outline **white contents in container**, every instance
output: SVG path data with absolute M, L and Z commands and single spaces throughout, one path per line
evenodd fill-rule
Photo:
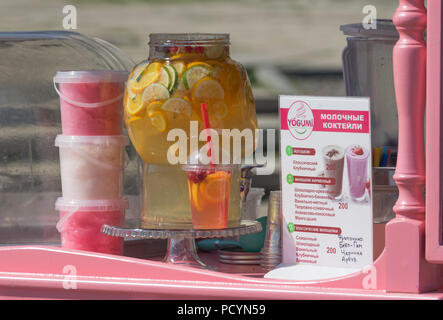
M 123 178 L 125 163 L 125 151 L 124 147 L 130 142 L 126 136 L 68 136 L 58 135 L 55 144 L 60 150 L 60 157 L 61 177 L 63 196 L 66 199 L 87 200 L 104 199 L 117 199 L 122 197 L 123 193 Z

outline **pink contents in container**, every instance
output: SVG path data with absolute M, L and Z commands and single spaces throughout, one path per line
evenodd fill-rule
M 66 200 L 60 197 L 56 202 L 55 207 L 60 213 L 60 219 L 57 224 L 57 228 L 61 235 L 61 239 L 62 247 L 72 249 L 103 253 L 119 255 L 123 255 L 123 238 L 109 236 L 102 233 L 101 229 L 104 224 L 115 226 L 122 226 L 124 222 L 125 211 L 128 207 L 128 203 L 127 199 L 108 200 Z
M 123 119 L 122 115 L 123 107 L 124 84 L 129 74 L 125 71 L 99 70 L 92 70 L 90 71 L 75 71 L 57 72 L 54 78 L 55 88 L 60 97 L 61 116 L 62 124 L 62 131 L 64 135 L 96 136 L 97 135 L 121 135 L 123 131 Z

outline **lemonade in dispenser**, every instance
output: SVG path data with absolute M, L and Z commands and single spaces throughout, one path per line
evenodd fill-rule
M 200 104 L 206 103 L 211 127 L 219 132 L 223 129 L 251 129 L 253 134 L 257 126 L 257 120 L 251 86 L 245 69 L 229 57 L 229 34 L 195 34 L 150 34 L 150 58 L 135 65 L 128 79 L 125 94 L 125 122 L 129 137 L 143 161 L 143 198 L 142 221 L 144 227 L 155 228 L 192 228 L 187 176 L 178 164 L 173 165 L 168 162 L 168 153 L 175 152 L 174 146 L 175 140 L 168 141 L 167 136 L 171 129 L 182 129 L 186 134 L 189 154 L 191 136 L 195 134 L 191 129 L 191 120 L 198 124 L 198 135 L 203 128 Z M 231 172 L 228 226 L 237 226 L 240 220 L 240 166 Z M 250 156 L 245 147 L 246 141 L 241 140 L 242 157 Z M 232 136 L 227 150 L 232 151 L 234 140 Z M 197 147 L 201 148 L 206 143 L 200 140 Z M 222 139 L 218 139 L 222 150 Z

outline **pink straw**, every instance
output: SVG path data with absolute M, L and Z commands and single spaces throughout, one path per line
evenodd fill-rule
M 211 127 L 210 126 L 207 107 L 206 103 L 201 103 L 201 107 L 202 115 L 205 131 L 206 137 L 206 141 L 208 145 L 209 151 L 208 151 L 210 158 L 210 165 L 213 166 L 214 166 L 215 163 L 214 158 L 212 151 L 212 142 L 210 134 L 209 135 L 208 131 Z

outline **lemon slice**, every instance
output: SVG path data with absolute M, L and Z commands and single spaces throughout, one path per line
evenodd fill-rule
M 181 98 L 170 98 L 163 104 L 161 108 L 166 111 L 174 112 L 175 113 L 184 114 L 191 118 L 192 114 L 192 108 L 190 104 L 185 99 Z
M 188 63 L 187 67 L 188 69 L 194 66 L 200 66 L 210 69 L 213 67 L 209 64 L 204 62 L 198 61 L 193 61 L 195 62 Z
M 142 102 L 141 95 L 139 94 L 134 94 L 129 88 L 127 92 L 127 97 L 125 105 L 126 110 L 129 115 L 133 116 L 138 115 L 142 113 L 144 109 L 144 105 Z
M 213 68 L 209 65 L 205 66 L 200 64 L 199 65 L 195 65 L 188 68 L 185 72 L 183 76 L 183 83 L 186 89 L 188 90 L 190 89 L 201 79 L 212 74 Z
M 191 96 L 194 101 L 200 102 L 204 102 L 220 100 L 224 100 L 224 91 L 222 86 L 215 80 L 209 77 L 205 77 L 197 82 L 194 87 L 192 91 Z
M 215 103 L 211 104 L 210 103 L 209 109 L 210 113 L 214 115 L 216 118 L 221 120 L 225 118 L 228 114 L 228 108 L 227 104 L 223 101 L 216 101 Z
M 161 109 L 161 106 L 164 104 L 160 101 L 154 101 L 150 103 L 149 103 L 147 107 L 146 108 L 148 117 L 149 117 L 153 114 L 152 113 Z
M 169 92 L 167 88 L 163 85 L 159 83 L 154 83 L 150 85 L 143 91 L 142 97 L 142 101 L 145 102 L 149 102 L 157 100 L 165 100 L 169 98 Z
M 177 61 L 177 62 L 172 63 L 172 65 L 175 69 L 178 75 L 178 76 L 182 76 L 182 75 L 186 69 L 186 67 L 185 63 L 181 61 Z
M 157 62 L 156 62 L 148 64 L 145 68 L 134 81 L 131 81 L 131 89 L 134 93 L 138 93 L 141 92 L 147 87 L 154 82 L 158 80 L 161 74 L 161 63 Z
M 132 79 L 136 81 L 139 81 L 144 72 L 146 68 L 149 64 L 149 62 L 143 62 L 139 64 L 133 69 L 133 70 L 131 78 Z
M 230 184 L 230 180 L 231 176 L 230 173 L 223 171 L 219 171 L 208 175 L 205 179 L 200 185 L 199 191 L 202 196 L 203 197 L 210 202 L 220 202 L 224 200 L 229 197 Z
M 167 126 L 166 119 L 163 114 L 159 111 L 153 111 L 149 116 L 150 119 L 153 126 L 159 130 L 160 132 L 164 132 L 166 130 Z

